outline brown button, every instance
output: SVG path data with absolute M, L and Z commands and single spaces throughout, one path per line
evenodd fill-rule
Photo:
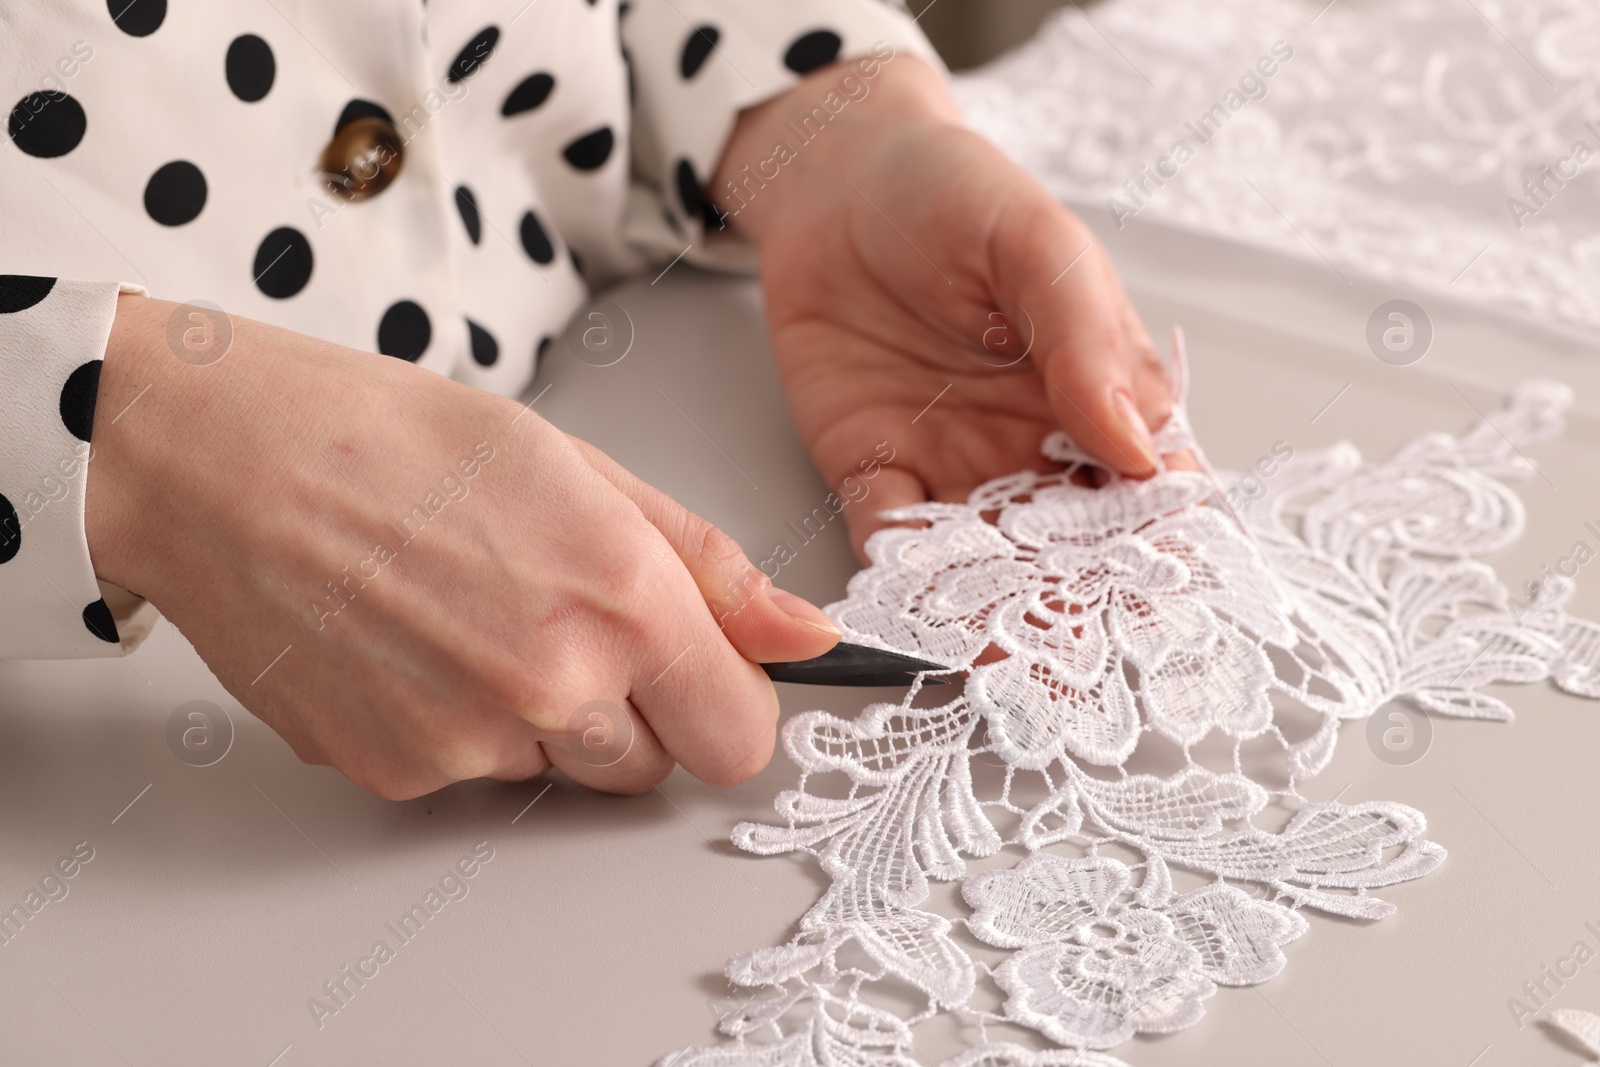
M 340 127 L 323 152 L 320 168 L 330 190 L 341 199 L 354 202 L 375 196 L 389 186 L 400 173 L 403 162 L 403 146 L 396 129 L 387 121 L 374 115 L 351 120 Z

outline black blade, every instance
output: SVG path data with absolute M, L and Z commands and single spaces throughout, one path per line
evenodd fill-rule
M 803 684 L 851 686 L 909 686 L 923 672 L 949 672 L 952 668 L 899 653 L 842 642 L 822 656 L 807 660 L 761 665 L 772 680 Z M 923 678 L 924 684 L 947 684 L 948 678 L 932 676 Z

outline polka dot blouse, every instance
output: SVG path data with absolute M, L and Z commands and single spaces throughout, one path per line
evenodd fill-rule
M 154 619 L 147 604 L 95 578 L 84 533 L 83 505 L 99 371 L 120 290 L 199 301 L 348 346 L 387 354 L 508 396 L 528 386 L 543 351 L 590 289 L 674 256 L 729 266 L 750 257 L 723 233 L 708 234 L 704 189 L 740 110 L 783 91 L 809 70 L 889 49 L 938 61 L 906 14 L 882 0 L 108 0 L 0 0 L 0 100 L 10 105 L 0 166 L 0 657 L 89 657 L 130 649 Z

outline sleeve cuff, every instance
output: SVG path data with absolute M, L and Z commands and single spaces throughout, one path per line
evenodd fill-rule
M 143 292 L 142 287 L 114 282 L 90 282 L 17 275 L 0 275 L 0 378 L 8 387 L 0 401 L 0 658 L 90 658 L 125 654 L 149 632 L 157 615 L 141 598 L 96 579 L 85 535 L 84 502 L 100 370 L 120 292 Z
M 857 79 L 870 91 L 871 80 L 898 56 L 913 55 L 943 69 L 937 54 L 906 12 L 877 0 L 807 0 L 777 4 L 732 0 L 634 0 L 622 24 L 623 44 L 633 70 L 635 97 L 632 139 L 634 174 L 645 190 L 630 201 L 626 229 L 629 240 L 654 259 L 667 260 L 682 254 L 689 262 L 720 269 L 754 269 L 754 249 L 721 227 L 706 189 L 741 110 L 786 91 L 812 71 L 838 61 L 858 61 Z M 801 152 L 806 134 L 850 106 L 850 98 L 835 93 L 819 95 L 815 117 L 796 115 L 796 121 L 810 123 L 797 135 Z

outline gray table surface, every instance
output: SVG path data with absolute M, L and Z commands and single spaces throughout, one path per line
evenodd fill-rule
M 228 697 L 180 635 L 166 623 L 127 661 L 0 664 L 0 908 L 17 903 L 80 841 L 94 856 L 0 953 L 0 1062 L 26 1064 L 646 1064 L 670 1050 L 714 1039 L 714 1022 L 734 1001 L 720 970 L 729 954 L 783 941 L 823 887 L 809 860 L 740 855 L 726 840 L 736 821 L 761 817 L 796 774 L 783 756 L 752 783 L 720 792 L 677 772 L 657 791 L 633 800 L 599 796 L 558 778 L 517 785 L 467 783 L 400 805 L 369 796 L 329 769 L 300 766 L 286 746 Z M 1438 720 L 1427 757 L 1405 768 L 1379 763 L 1350 725 L 1332 767 L 1307 787 L 1308 795 L 1395 799 L 1422 809 L 1450 859 L 1431 877 L 1380 893 L 1400 906 L 1397 917 L 1371 925 L 1312 915 L 1311 933 L 1290 948 L 1287 971 L 1261 988 L 1219 991 L 1198 1026 L 1117 1050 L 1132 1064 L 1557 1065 L 1582 1058 L 1535 1023 L 1518 1030 L 1505 1002 L 1581 939 L 1600 948 L 1600 871 L 1591 820 L 1600 800 L 1600 708 L 1540 685 L 1502 690 L 1519 713 L 1511 725 Z M 1194 366 L 1193 421 L 1218 464 L 1247 464 L 1281 438 L 1301 451 L 1348 437 L 1374 457 L 1429 429 L 1460 430 L 1523 376 L 1557 376 L 1579 389 L 1567 435 L 1532 452 L 1547 476 L 1522 484 L 1530 529 L 1496 564 L 1515 585 L 1561 555 L 1600 514 L 1599 370 L 1587 341 L 1422 294 L 1439 332 L 1431 353 L 1413 368 L 1380 365 L 1361 340 L 1368 312 L 1397 292 L 1168 231 L 1138 226 L 1106 235 L 1154 332 L 1184 323 Z M 758 293 L 750 281 L 698 274 L 681 265 L 656 284 L 635 283 L 609 295 L 633 320 L 635 345 L 618 365 L 594 368 L 556 346 L 534 390 L 540 413 L 599 446 L 760 553 L 826 493 L 789 425 L 764 336 Z M 370 947 L 475 846 L 494 857 L 336 1013 L 317 1022 L 307 1002 Z M 181 762 L 167 746 L 173 709 L 198 698 L 224 706 L 237 731 L 227 756 L 204 769 Z M 821 603 L 838 598 L 855 565 L 837 528 L 785 568 L 786 586 Z M 858 710 L 863 693 L 782 687 L 785 709 Z M 1554 1005 L 1600 1010 L 1600 960 L 1556 993 Z M 933 1064 L 972 1037 L 940 1021 L 919 1031 L 918 1053 Z M 1600 586 L 1583 570 L 1574 611 L 1600 617 Z

